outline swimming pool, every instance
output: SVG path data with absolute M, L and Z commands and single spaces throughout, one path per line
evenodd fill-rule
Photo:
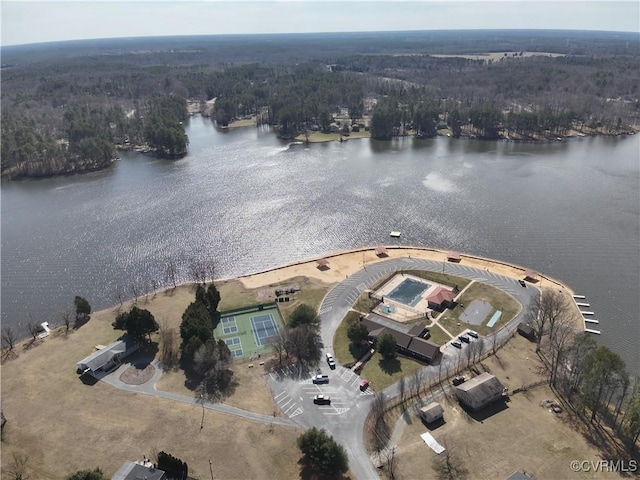
M 431 285 L 421 281 L 415 280 L 410 278 L 406 278 L 388 294 L 384 296 L 400 303 L 413 307 L 419 302 L 422 297 L 421 296 Z

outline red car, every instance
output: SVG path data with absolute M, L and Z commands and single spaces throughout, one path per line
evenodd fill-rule
M 369 383 L 371 383 L 367 380 L 362 380 L 362 381 L 360 384 L 360 389 L 361 391 L 365 391 L 369 386 Z

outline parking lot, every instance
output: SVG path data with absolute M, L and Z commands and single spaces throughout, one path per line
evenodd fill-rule
M 362 391 L 360 387 L 363 379 L 349 369 L 339 366 L 333 370 L 323 363 L 318 369 L 310 369 L 298 366 L 288 366 L 267 374 L 266 378 L 273 392 L 274 401 L 280 411 L 285 415 L 304 425 L 314 426 L 324 426 L 332 422 L 331 418 L 337 418 L 336 422 L 346 422 L 343 416 L 353 408 L 360 408 L 361 404 L 371 397 L 375 393 L 370 387 Z M 314 399 L 317 395 L 329 396 L 330 400 L 328 404 L 315 404 Z M 317 374 L 327 375 L 328 379 L 326 383 L 317 384 L 312 381 Z

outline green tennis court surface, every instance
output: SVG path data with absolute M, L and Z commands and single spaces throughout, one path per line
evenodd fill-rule
M 214 332 L 215 338 L 224 340 L 235 358 L 248 358 L 272 352 L 270 344 L 278 336 L 278 332 L 283 328 L 283 321 L 275 303 L 259 306 L 254 306 L 221 312 L 221 320 Z

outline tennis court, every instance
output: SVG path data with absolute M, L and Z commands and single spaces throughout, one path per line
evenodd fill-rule
M 275 303 L 247 307 L 221 312 L 221 320 L 214 332 L 216 339 L 222 339 L 226 343 L 234 358 L 243 358 L 256 357 L 263 354 L 271 353 L 271 342 L 278 336 L 278 332 L 283 328 L 283 321 Z

